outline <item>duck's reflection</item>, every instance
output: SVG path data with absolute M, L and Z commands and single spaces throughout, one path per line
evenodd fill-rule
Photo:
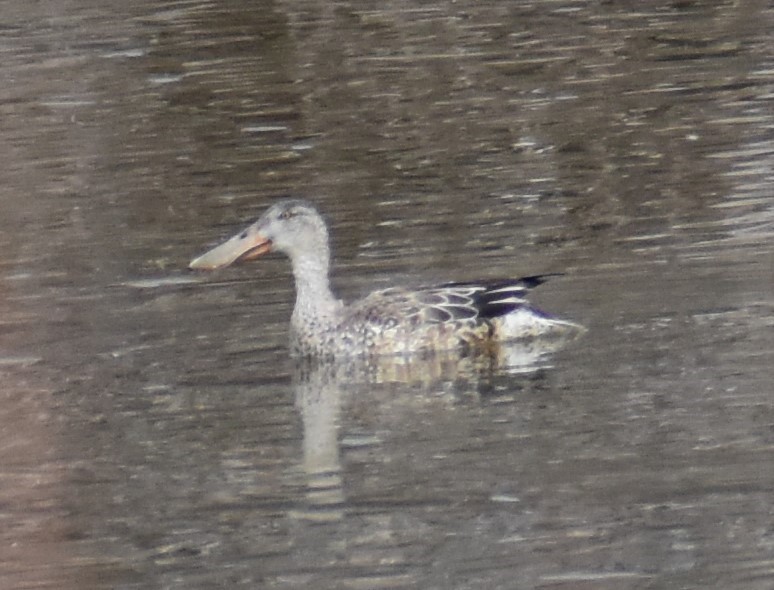
M 299 361 L 293 365 L 293 385 L 303 427 L 303 470 L 305 478 L 305 505 L 297 507 L 292 513 L 293 517 L 318 522 L 334 521 L 343 518 L 346 508 L 346 498 L 340 454 L 341 409 L 349 398 L 376 389 L 405 386 L 427 390 L 440 385 L 479 392 L 488 388 L 494 376 L 529 377 L 550 366 L 552 353 L 564 346 L 569 340 L 552 339 L 548 340 L 515 343 L 498 348 L 496 355 L 464 357 L 437 354 L 424 358 L 402 356 L 382 357 L 377 360 L 350 360 L 346 362 Z
M 344 498 L 338 437 L 339 417 L 342 395 L 342 391 L 335 378 L 335 372 L 333 366 L 317 366 L 319 367 L 297 366 L 293 376 L 293 382 L 296 398 L 296 403 L 301 415 L 303 427 L 303 469 L 306 479 L 306 506 L 294 512 L 295 516 L 316 521 L 327 521 L 340 519 L 343 514 Z

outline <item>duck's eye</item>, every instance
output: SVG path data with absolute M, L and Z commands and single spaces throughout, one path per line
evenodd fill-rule
M 279 219 L 284 220 L 288 220 L 295 216 L 296 216 L 297 212 L 293 210 L 288 209 L 281 212 L 279 216 Z

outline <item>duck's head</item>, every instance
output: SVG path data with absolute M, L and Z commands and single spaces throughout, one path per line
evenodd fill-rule
M 189 265 L 190 269 L 212 270 L 228 266 L 237 261 L 253 259 L 273 250 L 283 252 L 292 258 L 311 253 L 328 253 L 327 231 L 324 221 L 312 204 L 301 200 L 283 200 L 270 207 L 260 219 L 238 234 L 193 260 Z

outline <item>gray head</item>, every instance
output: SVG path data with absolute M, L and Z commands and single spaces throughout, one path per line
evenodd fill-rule
M 238 234 L 192 261 L 188 267 L 195 269 L 203 269 L 210 270 L 224 267 L 240 260 L 250 260 L 274 250 L 285 253 L 295 261 L 299 258 L 307 256 L 320 257 L 327 268 L 328 254 L 328 234 L 324 220 L 312 204 L 303 200 L 283 200 L 273 205 L 262 215 L 260 219 Z

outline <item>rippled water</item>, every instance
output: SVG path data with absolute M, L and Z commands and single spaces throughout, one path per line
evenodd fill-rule
M 10 588 L 721 588 L 769 589 L 773 582 L 774 321 L 774 123 L 774 69 L 772 8 L 761 2 L 583 3 L 566 1 L 389 3 L 156 1 L 87 3 L 69 2 L 6 3 L 1 28 L 0 148 L 4 156 L 0 176 L 0 377 L 0 586 Z M 558 351 L 489 370 L 455 364 L 382 367 L 376 372 L 293 366 L 287 359 L 285 333 L 294 294 L 286 259 L 275 256 L 206 277 L 186 272 L 186 262 L 288 193 L 313 199 L 327 215 L 332 228 L 337 289 L 347 298 L 387 285 L 564 272 L 534 293 L 540 306 L 588 326 L 588 334 Z

